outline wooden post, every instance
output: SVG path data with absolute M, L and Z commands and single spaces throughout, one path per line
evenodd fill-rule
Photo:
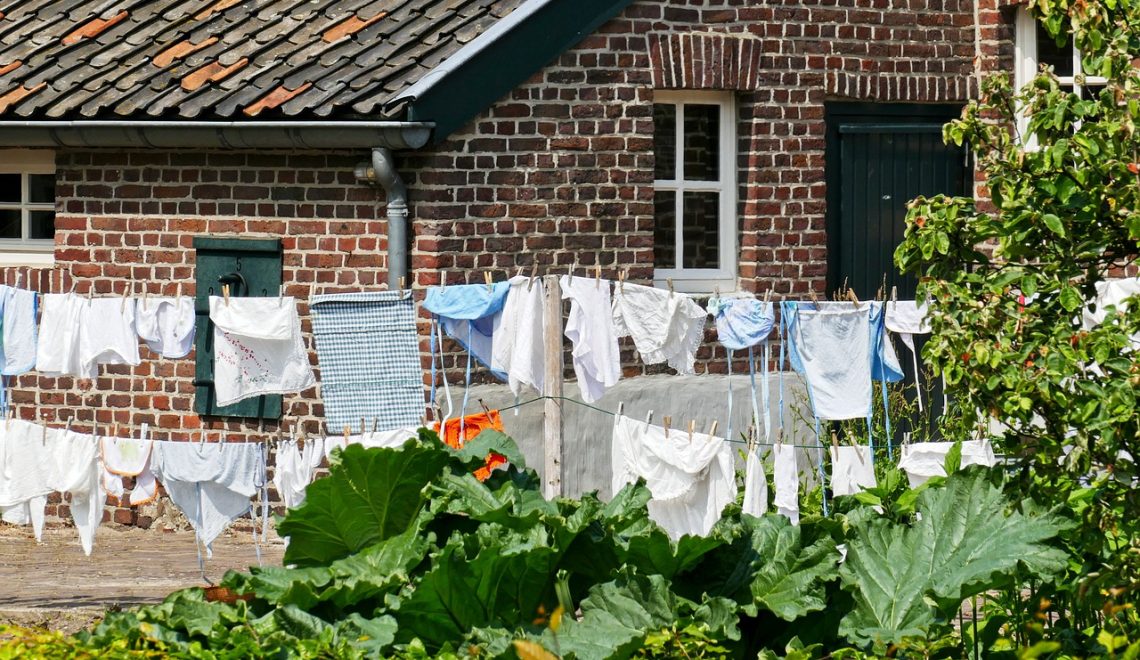
M 543 278 L 545 292 L 544 319 L 544 396 L 558 398 L 547 398 L 544 403 L 544 494 L 546 498 L 551 499 L 562 495 L 562 445 L 563 427 L 562 410 L 563 380 L 563 330 L 561 289 L 558 276 L 548 275 Z

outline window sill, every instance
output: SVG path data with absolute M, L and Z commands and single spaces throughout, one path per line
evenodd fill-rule
M 54 265 L 54 245 L 53 249 L 45 250 L 36 250 L 32 249 L 14 250 L 0 248 L 0 267 L 49 267 Z

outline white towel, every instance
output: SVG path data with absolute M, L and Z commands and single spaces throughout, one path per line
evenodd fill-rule
M 916 488 L 926 482 L 929 478 L 937 476 L 946 476 L 945 459 L 953 444 L 949 442 L 929 442 L 904 445 L 898 468 L 907 473 L 910 488 Z M 989 442 L 975 440 L 962 442 L 961 467 L 980 465 L 991 467 L 996 464 L 996 458 Z
M 37 297 L 35 292 L 3 285 L 0 289 L 0 302 L 3 306 L 3 326 L 2 341 L 3 359 L 0 370 L 3 375 L 17 375 L 29 371 L 35 366 L 37 349 L 36 301 Z
M 287 508 L 293 508 L 301 505 L 305 499 L 307 486 L 312 482 L 316 470 L 324 457 L 323 444 L 320 438 L 310 438 L 305 441 L 303 448 L 299 447 L 298 442 L 292 439 L 281 441 L 276 452 L 276 461 L 273 482 L 280 498 Z
M 745 487 L 742 512 L 755 516 L 763 516 L 768 510 L 768 490 L 767 479 L 764 471 L 763 462 L 754 450 L 750 449 L 747 454 L 745 476 Z
M 831 488 L 834 496 L 840 496 L 853 495 L 868 488 L 874 488 L 876 484 L 871 452 L 868 448 L 861 446 L 832 446 L 830 450 L 832 461 Z
M 84 366 L 81 357 L 80 337 L 82 321 L 87 309 L 85 304 L 86 300 L 73 294 L 44 294 L 42 298 L 43 304 L 37 348 L 36 370 L 47 376 L 64 376 L 69 375 L 87 379 L 94 378 L 97 374 L 94 365 Z
M 808 383 L 815 416 L 828 420 L 866 419 L 871 411 L 873 391 L 871 372 L 872 361 L 870 317 L 866 308 L 856 309 L 852 306 L 825 306 L 819 310 L 800 309 L 792 331 Z
M 615 290 L 612 315 L 616 334 L 620 337 L 630 335 L 645 364 L 666 363 L 680 374 L 692 374 L 696 351 L 702 342 L 707 313 L 687 295 L 624 282 Z
M 138 300 L 136 324 L 139 336 L 153 352 L 165 358 L 182 358 L 189 354 L 193 346 L 195 331 L 194 299 L 190 297 L 150 297 Z
M 675 539 L 685 535 L 707 535 L 719 518 L 724 506 L 734 501 L 737 491 L 731 448 L 724 439 L 697 432 L 691 436 L 686 432 L 654 426 L 618 414 L 615 418 L 612 448 L 613 490 L 615 494 L 625 485 L 643 477 L 653 497 L 648 506 L 650 517 Z
M 794 524 L 799 524 L 799 504 L 798 500 L 799 482 L 799 474 L 797 462 L 797 448 L 784 444 L 776 444 L 773 448 L 773 468 L 775 493 L 774 502 L 778 514 L 785 516 Z
M 571 300 L 571 306 L 564 333 L 573 345 L 572 353 L 573 367 L 583 401 L 590 403 L 597 401 L 603 396 L 606 389 L 615 385 L 621 377 L 620 353 L 612 316 L 612 305 L 609 281 L 561 276 L 560 281 L 563 299 Z
M 347 443 L 343 435 L 335 436 L 330 436 L 324 439 L 324 450 L 326 458 L 331 458 L 333 449 L 343 449 L 349 444 L 360 444 L 366 448 L 380 447 L 385 448 L 400 448 L 410 439 L 418 437 L 418 428 L 408 428 L 371 432 L 349 436 Z
M 544 374 L 545 344 L 543 335 L 545 290 L 541 280 L 536 278 L 533 285 L 528 277 L 515 277 L 508 280 L 510 285 L 501 314 L 495 315 L 490 369 L 507 374 L 509 386 L 517 398 L 525 386 L 542 393 L 544 385 Z
M 293 297 L 271 298 L 231 297 L 228 303 L 222 297 L 209 297 L 210 317 L 214 324 L 214 386 L 217 405 L 226 406 L 255 396 L 298 392 L 313 386 L 316 382 L 303 341 L 296 301 Z
M 135 302 L 132 298 L 105 298 L 83 299 L 80 304 L 85 308 L 80 316 L 80 358 L 82 370 L 97 374 L 99 364 L 117 364 L 138 365 L 140 361 L 138 336 L 135 327 Z

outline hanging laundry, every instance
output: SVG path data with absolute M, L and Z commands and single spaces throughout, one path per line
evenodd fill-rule
M 296 302 L 293 297 L 234 297 L 227 299 L 211 296 L 209 300 L 210 318 L 214 325 L 214 386 L 217 406 L 227 406 L 248 398 L 268 394 L 284 394 L 302 391 L 317 384 L 303 341 Z
M 788 321 L 789 356 L 793 368 L 803 376 L 807 382 L 814 417 L 828 420 L 866 419 L 871 411 L 873 389 L 871 379 L 871 337 L 870 319 L 866 309 L 858 309 L 845 303 L 837 305 L 821 305 L 819 309 L 800 308 L 798 302 L 784 303 Z
M 768 485 L 762 459 L 758 455 L 755 449 L 750 447 L 747 453 L 745 475 L 745 486 L 742 510 L 743 513 L 759 517 L 768 512 Z
M 775 324 L 775 317 L 772 303 L 767 303 L 751 298 L 715 298 L 709 298 L 707 310 L 714 318 L 719 341 L 729 350 L 740 350 L 754 347 L 768 339 Z
M 914 334 L 929 334 L 931 331 L 925 303 L 920 305 L 914 301 L 891 301 L 886 303 L 886 310 L 885 325 L 888 330 L 898 334 L 903 343 L 911 353 L 914 371 L 917 397 L 917 402 L 920 412 L 924 410 L 920 373 L 917 351 L 914 341 Z
M 412 439 L 418 438 L 419 430 L 413 427 L 400 428 L 383 431 L 367 432 L 363 434 L 350 435 L 347 442 L 343 435 L 329 436 L 324 439 L 324 455 L 331 460 L 334 448 L 343 450 L 348 444 L 359 444 L 366 448 L 401 448 L 407 442 Z
M 95 531 L 101 521 L 105 495 L 101 488 L 97 444 L 92 436 L 61 429 L 52 429 L 21 420 L 10 420 L 0 424 L 0 507 L 4 511 L 4 520 L 21 522 L 30 521 L 37 541 L 41 540 L 47 496 L 54 492 L 70 494 L 70 510 L 84 553 L 90 555 L 93 547 Z
M 0 285 L 0 305 L 2 305 L 2 342 L 0 346 L 2 357 L 0 361 L 0 375 L 17 375 L 27 372 L 35 366 L 37 350 L 37 294 L 33 291 Z
M 459 419 L 445 419 L 442 432 L 438 422 L 434 425 L 434 429 L 445 443 L 452 448 L 459 449 L 483 431 L 489 429 L 503 432 L 503 427 L 499 410 L 492 410 L 485 413 L 480 413 L 469 415 Z M 489 477 L 492 471 L 508 464 L 506 457 L 492 451 L 487 457 L 485 466 L 475 471 L 474 475 L 478 480 L 483 481 Z
M 519 276 L 508 280 L 509 288 L 501 313 L 496 317 L 492 340 L 491 370 L 507 374 L 508 384 L 517 398 L 525 387 L 530 387 L 542 394 L 544 386 L 544 361 L 545 357 L 544 326 L 544 309 L 545 289 L 541 280 Z
M 606 389 L 615 385 L 621 377 L 621 362 L 619 348 L 612 317 L 612 304 L 610 292 L 610 281 L 587 278 L 577 278 L 563 275 L 560 279 L 562 299 L 572 301 L 564 333 L 573 345 L 572 354 L 573 366 L 582 399 L 587 403 L 593 403 L 602 397 Z
M 80 302 L 85 308 L 80 318 L 80 354 L 81 368 L 90 373 L 97 373 L 99 364 L 117 364 L 138 365 L 140 361 L 138 336 L 135 326 L 135 299 L 114 297 L 87 299 Z
M 872 456 L 869 448 L 861 446 L 832 446 L 830 450 L 832 462 L 831 489 L 834 497 L 853 495 L 866 489 L 875 487 L 877 482 L 875 477 Z
M 44 294 L 39 338 L 37 343 L 36 370 L 46 376 L 74 376 L 85 379 L 97 377 L 94 365 L 89 365 L 85 368 L 82 360 L 80 343 L 81 329 L 87 309 L 87 300 L 69 292 L 68 294 Z
M 696 351 L 703 340 L 706 312 L 687 295 L 624 282 L 615 292 L 612 315 L 616 333 L 618 337 L 631 336 L 642 359 L 646 364 L 666 363 L 680 374 L 692 374 Z
M 777 513 L 786 517 L 796 526 L 799 522 L 799 507 L 798 496 L 800 476 L 797 461 L 797 448 L 786 444 L 777 443 L 773 448 L 773 469 L 775 494 L 774 501 Z
M 898 467 L 906 473 L 911 488 L 916 488 L 926 482 L 929 478 L 937 476 L 946 476 L 945 459 L 954 443 L 948 442 L 928 442 L 904 445 Z M 991 467 L 997 463 L 990 442 L 974 440 L 961 442 L 961 461 L 960 466 L 964 468 L 971 465 L 979 465 Z
M 1130 300 L 1140 295 L 1140 278 L 1128 278 L 1103 281 L 1096 283 L 1096 289 L 1097 295 L 1092 305 L 1085 307 L 1082 314 L 1082 329 L 1091 330 L 1105 321 L 1108 317 L 1108 307 L 1112 305 L 1117 315 L 1128 311 Z M 1140 350 L 1140 332 L 1130 338 L 1131 347 L 1135 350 Z
M 362 419 L 375 424 L 380 429 L 395 429 L 417 424 L 425 410 L 423 375 L 417 335 L 414 305 L 410 292 L 386 292 L 334 294 L 315 296 L 311 301 L 313 333 L 321 376 L 321 391 L 327 427 L 338 430 L 346 427 L 362 432 L 354 427 Z
M 193 347 L 195 334 L 194 298 L 180 297 L 151 297 L 139 299 L 136 312 L 137 318 L 136 323 L 138 335 L 153 352 L 165 358 L 177 359 L 187 356 Z
M 285 439 L 277 446 L 274 476 L 272 481 L 279 496 L 286 507 L 291 509 L 300 506 L 305 500 L 307 486 L 312 482 L 316 470 L 324 457 L 323 442 L 318 438 L 305 440 L 303 448 L 295 439 Z
M 129 499 L 130 506 L 136 506 L 153 501 L 157 495 L 157 483 L 151 467 L 151 456 L 154 442 L 147 437 L 148 432 L 145 423 L 139 438 L 100 437 L 99 442 L 102 462 L 104 469 L 103 482 L 108 494 L 121 500 L 125 492 L 122 477 L 132 477 L 136 480 Z
M 445 332 L 461 344 L 468 353 L 486 367 L 500 380 L 508 381 L 507 374 L 492 367 L 493 337 L 497 318 L 504 305 L 510 286 L 507 282 L 498 282 L 489 287 L 481 284 L 447 286 L 429 288 L 423 304 L 425 309 L 437 316 Z
M 152 448 L 152 469 L 165 488 L 172 502 L 183 512 L 194 529 L 196 538 L 206 549 L 207 557 L 212 556 L 212 542 L 236 518 L 247 513 L 255 517 L 251 497 L 266 485 L 263 446 L 259 443 L 159 442 Z
M 673 429 L 669 430 L 621 415 L 616 415 L 612 442 L 612 490 L 614 494 L 627 484 L 644 478 L 652 496 L 648 508 L 650 517 L 674 539 L 687 535 L 707 535 L 720 517 L 725 506 L 735 500 L 737 490 L 731 446 L 724 439 L 702 433 L 692 433 Z

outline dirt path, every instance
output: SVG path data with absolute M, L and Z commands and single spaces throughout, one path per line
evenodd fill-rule
M 0 525 L 0 622 L 42 626 L 72 632 L 99 618 L 107 607 L 159 602 L 170 592 L 184 587 L 205 585 L 199 570 L 193 534 L 186 532 L 171 533 L 133 528 L 118 529 L 104 526 L 98 530 L 94 550 L 90 558 L 83 555 L 74 528 L 45 529 L 42 543 L 37 544 L 29 528 Z M 258 563 L 249 533 L 228 532 L 214 542 L 212 559 L 206 560 L 206 577 L 217 582 L 229 568 L 243 570 Z M 280 564 L 284 546 L 274 538 L 268 545 L 261 547 L 264 564 Z

